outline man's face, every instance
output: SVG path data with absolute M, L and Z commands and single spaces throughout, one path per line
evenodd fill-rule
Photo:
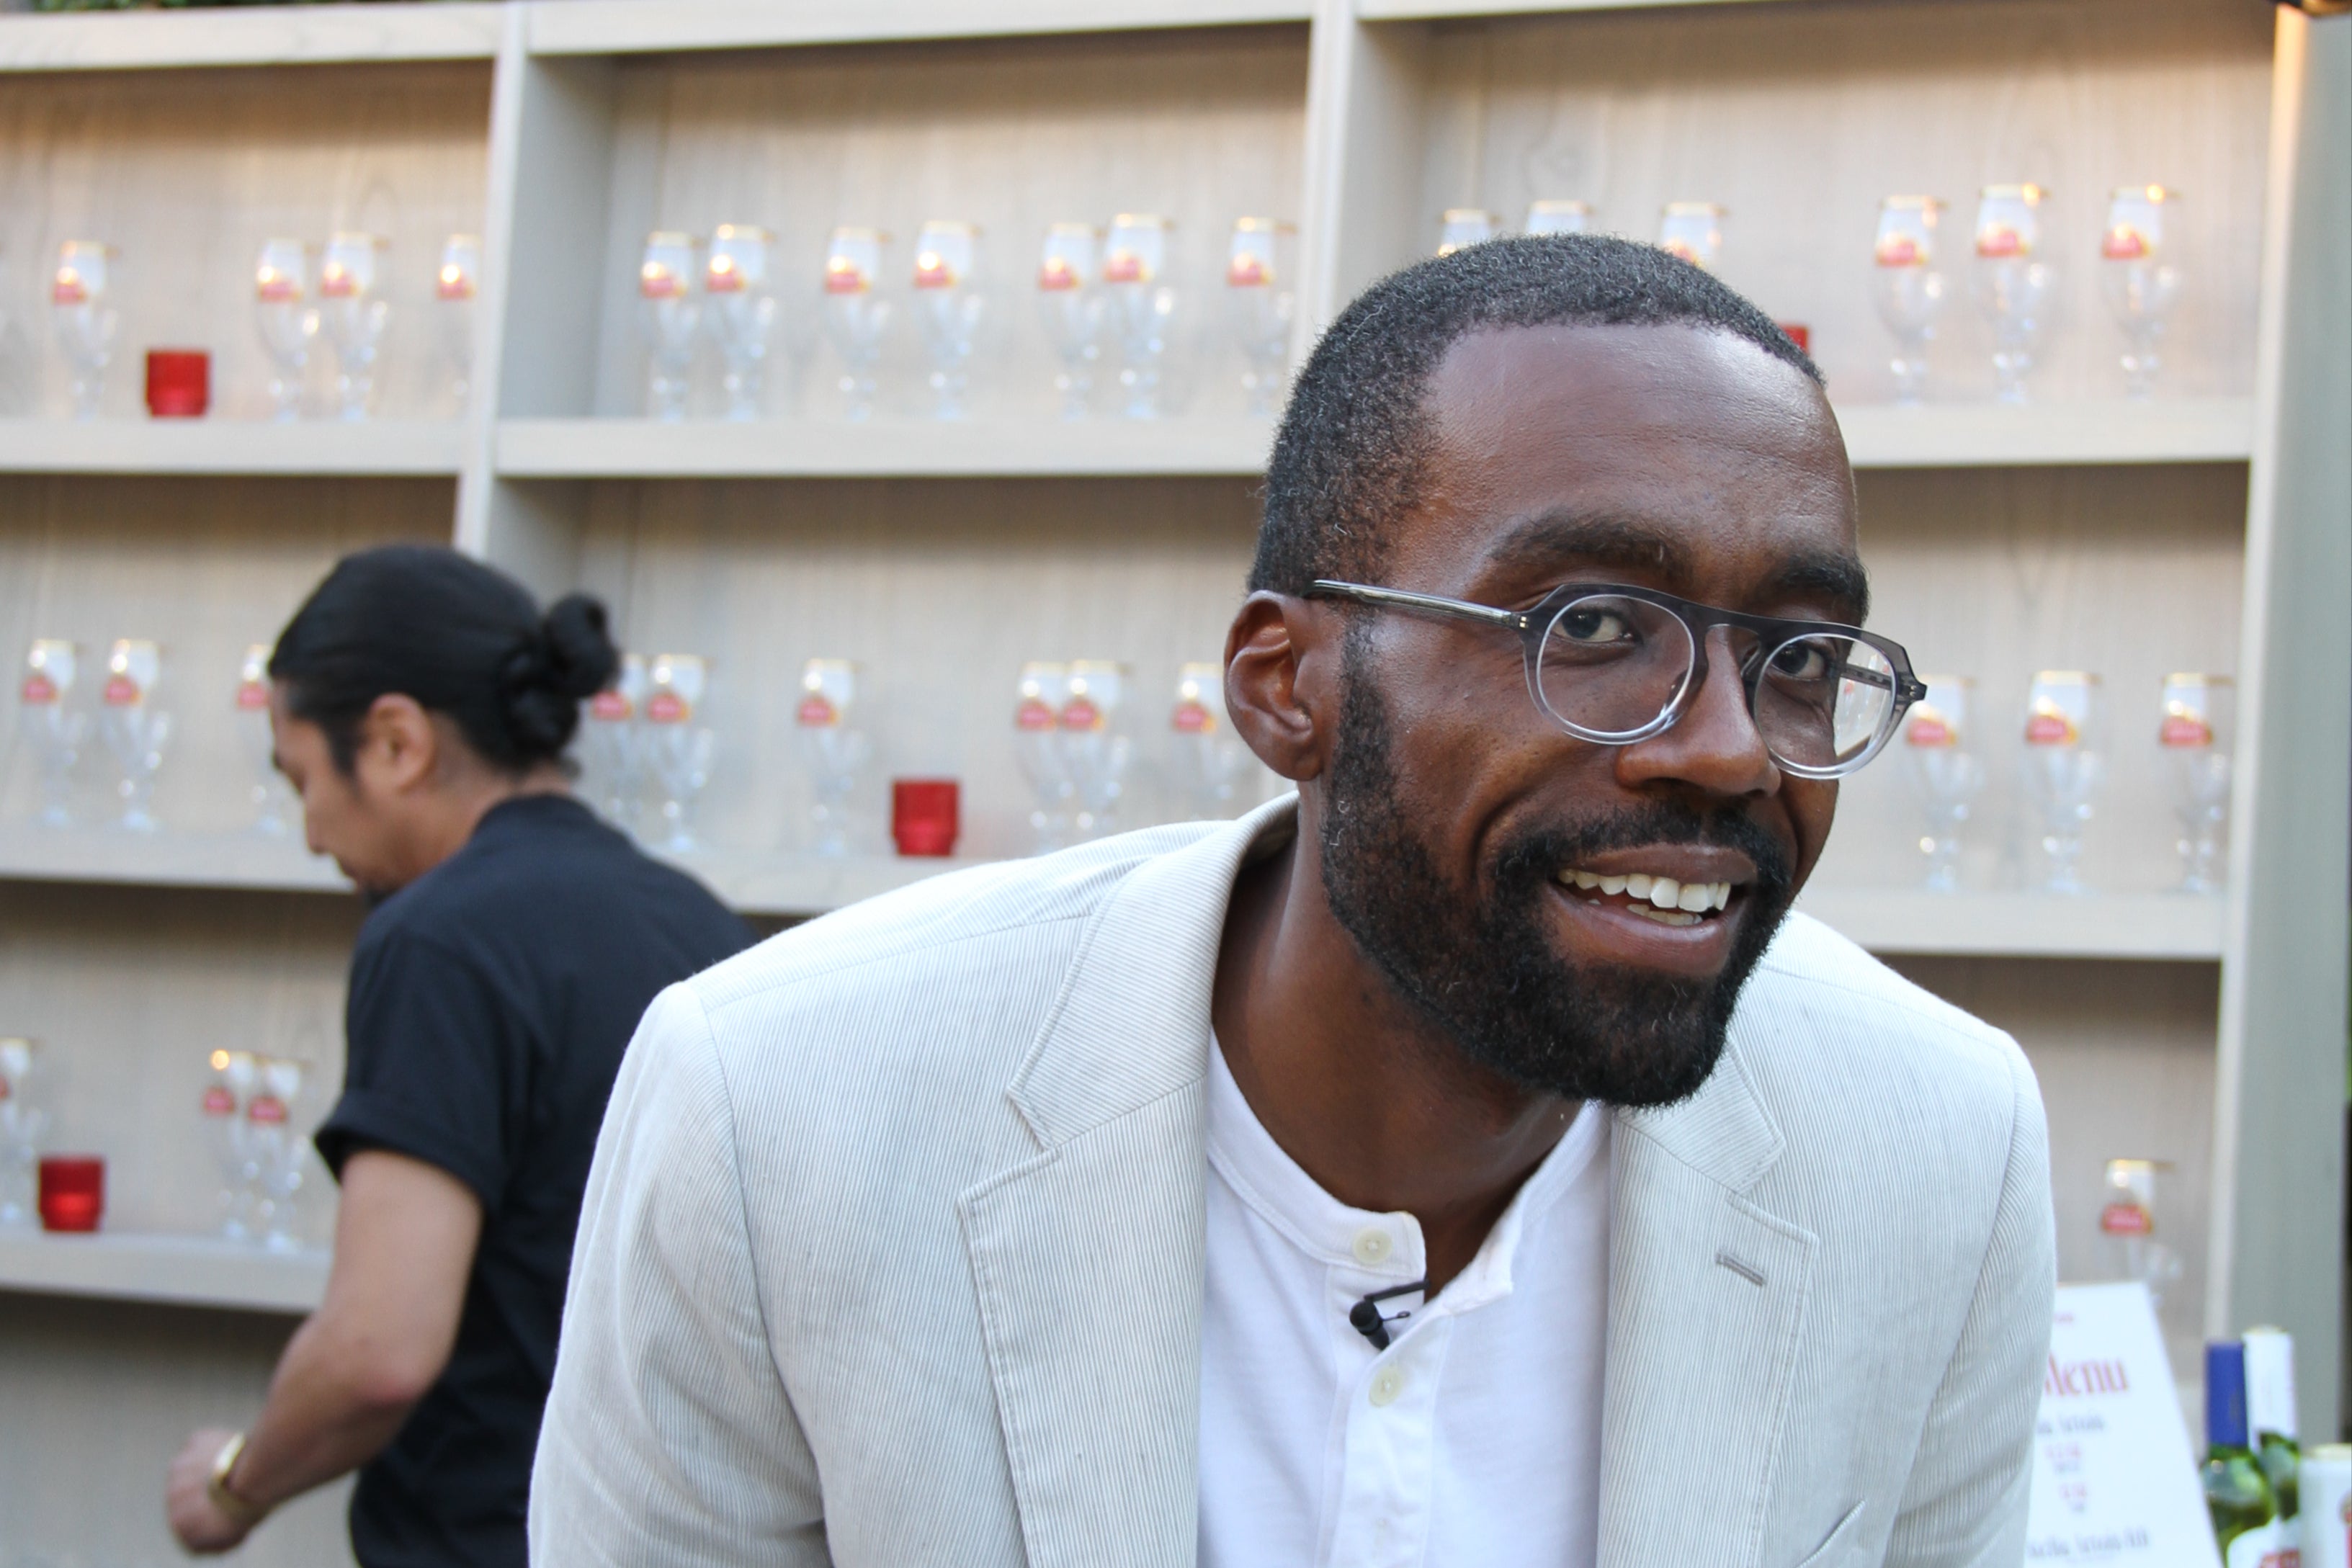
M 285 686 L 275 685 L 270 706 L 274 762 L 303 805 L 306 841 L 311 852 L 331 856 L 343 873 L 363 891 L 380 894 L 400 885 L 396 823 L 371 789 L 364 755 L 349 773 L 337 764 L 327 734 L 319 725 L 293 715 Z
M 1334 914 L 1368 956 L 1475 1060 L 1526 1086 L 1618 1104 L 1666 1103 L 1693 1092 L 1714 1068 L 1737 993 L 1821 852 L 1834 812 L 1835 784 L 1785 776 L 1771 763 L 1749 715 L 1727 632 L 1711 634 L 1706 679 L 1680 721 L 1663 734 L 1626 747 L 1594 746 L 1563 733 L 1532 705 L 1517 636 L 1460 622 L 1334 606 L 1347 621 L 1343 705 L 1318 824 L 1323 876 Z M 1852 483 L 1841 440 L 1820 390 L 1795 370 L 1730 335 L 1681 327 L 1569 327 L 1486 331 L 1457 342 L 1433 376 L 1426 402 L 1439 438 L 1418 510 L 1392 522 L 1386 585 L 1522 611 L 1573 580 L 1648 586 L 1715 606 L 1767 615 L 1853 622 L 1861 612 Z M 1628 876 L 1732 885 L 1728 907 L 1693 915 L 1609 889 Z

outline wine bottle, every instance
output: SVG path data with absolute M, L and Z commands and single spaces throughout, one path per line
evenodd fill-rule
M 2247 1330 L 2243 1336 L 2248 1424 L 2255 1453 L 2273 1488 L 2283 1532 L 2291 1538 L 2298 1530 L 2298 1474 L 2301 1458 L 2298 1437 L 2292 1338 L 2284 1329 L 2263 1327 Z
M 2277 1500 L 2265 1472 L 2251 1448 L 2246 1407 L 2246 1363 L 2243 1344 L 2237 1342 L 2215 1342 L 2207 1346 L 2205 1396 L 2209 1448 L 2200 1476 L 2224 1568 L 2255 1568 L 2279 1546 Z

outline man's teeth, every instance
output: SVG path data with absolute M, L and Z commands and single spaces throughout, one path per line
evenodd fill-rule
M 1727 909 L 1733 885 L 1727 882 L 1680 883 L 1674 878 L 1638 873 L 1622 876 L 1600 874 L 1579 870 L 1559 872 L 1558 881 L 1580 890 L 1596 891 L 1607 897 L 1622 893 L 1635 903 L 1647 903 L 1659 911 L 1676 911 L 1695 915 Z

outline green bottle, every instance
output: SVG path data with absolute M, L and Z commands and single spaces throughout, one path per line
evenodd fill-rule
M 2225 1568 L 2252 1568 L 2277 1543 L 2277 1500 L 2263 1466 L 2251 1449 L 2245 1400 L 2245 1354 L 2242 1343 L 2209 1343 L 2206 1364 L 2207 1456 L 2200 1470 L 2200 1479 Z
M 2276 1494 L 2283 1530 L 2292 1533 L 2298 1529 L 2300 1454 L 2294 1386 L 2292 1337 L 2281 1328 L 2260 1327 L 2247 1330 L 2243 1336 L 2248 1422 L 2256 1454 Z

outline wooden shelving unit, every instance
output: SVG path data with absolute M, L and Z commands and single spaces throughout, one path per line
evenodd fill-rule
M 788 698 L 807 656 L 865 664 L 877 772 L 961 777 L 971 862 L 1024 852 L 1029 801 L 1005 737 L 1013 672 L 1024 658 L 1119 657 L 1138 680 L 1136 822 L 1156 820 L 1157 711 L 1181 662 L 1215 657 L 1250 556 L 1268 425 L 1245 418 L 1213 307 L 1223 230 L 1244 212 L 1300 224 L 1300 348 L 1356 290 L 1432 248 L 1441 209 L 1580 196 L 1606 225 L 1645 236 L 1662 201 L 1703 196 L 1730 206 L 1725 278 L 1813 337 L 1859 476 L 1875 617 L 1928 668 L 1976 675 L 1991 789 L 1958 895 L 1912 893 L 1916 821 L 1893 759 L 1847 788 L 1837 837 L 1802 906 L 2020 1038 L 2041 1074 L 2052 1120 L 2063 1267 L 2084 1267 L 2105 1157 L 2169 1158 L 2186 1275 L 2165 1309 L 2175 1347 L 2263 1319 L 2297 1331 L 2306 1427 L 2334 1424 L 2340 1225 L 2347 704 L 2309 672 L 2345 669 L 2344 320 L 2330 241 L 2352 172 L 2323 109 L 2352 97 L 2346 27 L 2182 0 L 1958 0 L 1938 5 L 1548 0 L 516 0 L 0 19 L 0 236 L 16 324 L 0 358 L 0 648 L 37 635 L 162 637 L 180 723 L 154 839 L 31 829 L 24 767 L 0 771 L 0 1030 L 43 1035 L 62 1065 L 60 1138 L 109 1153 L 121 1235 L 0 1242 L 0 1407 L 86 1348 L 74 1296 L 299 1311 L 316 1299 L 322 1259 L 266 1260 L 200 1241 L 212 1190 L 192 1112 L 202 1052 L 226 1039 L 321 1059 L 315 1113 L 334 1092 L 341 976 L 360 906 L 324 862 L 246 836 L 254 766 L 226 701 L 235 664 L 342 550 L 397 538 L 456 541 L 549 591 L 597 591 L 632 647 L 709 655 L 719 755 L 688 865 L 748 913 L 809 916 L 948 869 L 877 853 L 814 861 Z M 997 333 L 969 423 L 920 421 L 899 398 L 865 424 L 840 420 L 810 298 L 794 298 L 767 420 L 647 422 L 631 277 L 646 230 L 758 221 L 809 270 L 833 222 L 873 222 L 906 238 L 930 214 L 982 225 Z M 1990 403 L 1985 327 L 1957 286 L 1926 407 L 1892 407 L 1865 259 L 1877 198 L 1921 189 L 1965 205 L 1979 183 L 2023 177 L 2048 185 L 2070 293 L 2028 409 Z M 1060 423 L 1024 284 L 1044 224 L 1141 208 L 1174 215 L 1192 337 L 1169 418 Z M 356 225 L 390 233 L 403 278 L 377 424 L 265 423 L 245 287 L 258 237 Z M 2036 898 L 2011 773 L 2012 707 L 2037 666 L 2088 666 L 2108 677 L 2112 773 L 2086 861 L 2098 897 Z M 2233 884 L 2216 901 L 2170 895 L 2172 825 L 2152 731 L 2156 681 L 2181 667 L 2234 673 L 2241 696 Z M 2158 398 L 2125 402 L 2088 251 L 2107 187 L 2153 178 L 2180 187 L 2189 278 Z M 93 234 L 122 246 L 122 349 L 105 420 L 73 425 L 29 284 L 58 240 Z M 148 1555 L 153 1465 L 121 1431 L 175 1441 L 190 1413 L 134 1388 L 108 1431 L 0 1428 L 0 1515 L 61 1519 L 68 1501 L 12 1490 L 51 1460 L 121 1482 L 120 1555 Z M 459 408 L 431 320 L 427 261 L 452 230 L 486 237 L 471 399 Z M 213 347 L 216 417 L 182 427 L 137 416 L 136 350 L 186 341 Z M 154 1353 L 257 1377 L 179 1312 L 138 1319 Z M 261 1568 L 336 1551 L 333 1534 L 257 1541 Z M 902 336 L 885 379 L 905 386 L 917 353 Z

